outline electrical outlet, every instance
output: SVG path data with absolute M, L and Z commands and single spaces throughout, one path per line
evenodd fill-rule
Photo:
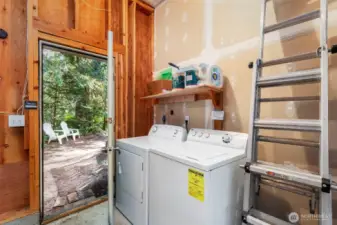
M 24 115 L 9 115 L 8 118 L 8 126 L 11 127 L 24 127 L 25 125 L 25 119 Z

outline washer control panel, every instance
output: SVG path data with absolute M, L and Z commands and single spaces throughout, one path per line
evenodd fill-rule
M 148 135 L 149 136 L 159 137 L 164 138 L 182 141 L 185 141 L 187 137 L 187 132 L 185 128 L 177 126 L 169 125 L 158 124 L 154 124 L 151 128 Z
M 247 142 L 248 138 L 248 134 L 235 132 L 223 131 L 214 130 L 202 129 L 194 129 L 194 128 L 190 130 L 188 134 L 187 141 L 194 142 L 202 142 L 202 143 L 228 147 L 241 149 L 246 147 Z

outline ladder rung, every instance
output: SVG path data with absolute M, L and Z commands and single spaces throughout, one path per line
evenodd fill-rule
M 255 225 L 271 225 L 273 224 L 267 223 L 261 220 L 250 215 L 249 216 L 248 214 L 247 219 L 248 224 Z
M 253 173 L 270 177 L 278 179 L 281 179 L 301 184 L 307 185 L 312 187 L 321 188 L 322 182 L 322 178 L 318 175 L 313 174 L 308 172 L 304 172 L 299 170 L 295 170 L 291 168 L 282 167 L 281 165 L 272 165 L 259 163 L 255 163 L 250 165 L 250 171 Z
M 272 187 L 289 192 L 300 195 L 304 196 L 309 197 L 311 198 L 316 191 L 318 189 L 314 188 L 305 188 L 308 186 L 292 185 L 297 183 L 284 182 L 283 180 L 275 179 L 268 178 L 264 176 L 261 176 L 261 179 L 260 184 L 265 185 Z
M 320 121 L 318 120 L 304 120 L 300 119 L 294 120 L 274 119 L 256 119 L 254 123 L 255 128 L 270 129 L 283 130 L 304 131 L 312 131 L 319 132 L 320 130 Z
M 287 138 L 281 138 L 265 136 L 258 136 L 258 141 L 265 142 L 277 143 L 282 144 L 294 145 L 308 147 L 317 148 L 319 147 L 319 143 L 313 141 L 307 140 L 303 140 Z
M 277 218 L 262 212 L 255 209 L 251 209 L 250 212 L 250 216 L 255 218 L 269 225 L 269 224 L 273 225 L 277 224 L 278 225 L 292 225 L 291 223 L 283 221 L 283 220 Z
M 269 60 L 271 61 L 266 61 L 262 63 L 262 67 L 266 67 L 276 65 L 288 63 L 293 62 L 301 61 L 305 60 L 314 59 L 319 57 L 319 55 L 317 55 L 317 52 L 310 52 L 308 53 L 304 53 L 299 55 L 291 56 L 279 59 Z
M 308 22 L 308 21 L 316 19 L 320 17 L 320 10 L 316 10 L 299 16 L 294 18 L 292 18 L 270 26 L 264 28 L 264 33 L 267 33 L 275 31 L 281 29 L 296 25 L 301 23 Z
M 262 102 L 274 102 L 291 101 L 318 101 L 320 100 L 320 96 L 306 96 L 300 97 L 302 96 L 297 97 L 297 96 L 295 97 L 284 97 L 268 98 L 260 98 L 259 101 Z
M 321 74 L 320 69 L 313 69 L 311 70 L 299 71 L 281 75 L 272 76 L 266 77 L 262 77 L 257 81 L 257 85 L 260 87 L 269 87 L 286 85 L 299 84 L 305 83 L 316 82 L 320 80 L 321 76 Z

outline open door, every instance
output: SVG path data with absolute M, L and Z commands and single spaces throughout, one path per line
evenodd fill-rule
M 106 56 L 91 53 L 44 41 L 40 41 L 40 72 L 39 76 L 40 84 L 40 129 L 41 185 L 40 202 L 42 220 L 47 220 L 64 215 L 69 211 L 89 204 L 102 198 L 106 198 L 108 191 L 108 169 L 106 145 L 108 138 L 108 126 L 106 122 L 108 118 L 108 64 Z

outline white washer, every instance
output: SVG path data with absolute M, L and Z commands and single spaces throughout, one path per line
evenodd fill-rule
M 181 127 L 168 125 L 153 125 L 149 132 L 148 136 L 121 139 L 117 140 L 117 147 L 120 149 L 116 151 L 116 206 L 127 219 L 134 225 L 148 225 L 148 160 L 150 147 L 151 148 L 162 146 L 170 146 L 175 143 L 179 143 L 186 141 L 187 133 L 185 129 Z
M 170 146 L 152 149 L 150 153 L 150 170 L 149 181 L 150 185 L 149 202 L 149 225 L 237 225 L 241 224 L 241 219 L 243 190 L 244 172 L 238 165 L 245 163 L 247 138 L 248 134 L 230 132 L 198 129 L 191 129 L 188 135 L 187 141 L 170 150 Z

